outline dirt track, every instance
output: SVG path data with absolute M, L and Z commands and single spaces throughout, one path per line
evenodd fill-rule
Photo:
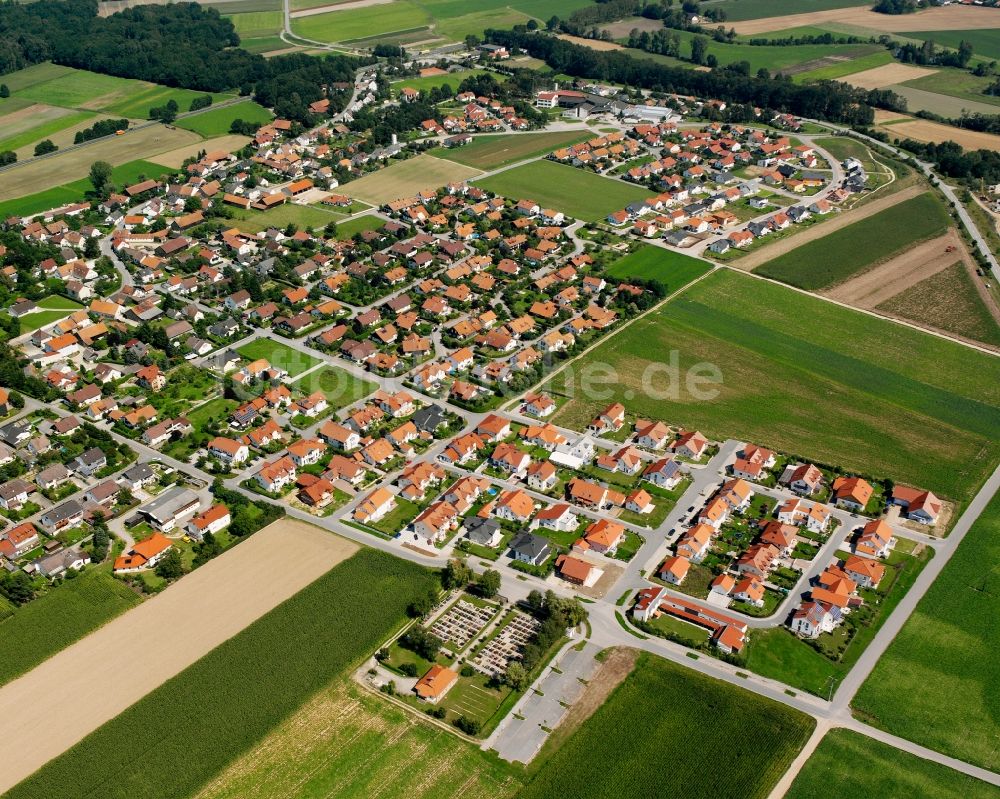
M 0 771 L 0 794 L 9 789 L 52 759 L 336 565 L 356 551 L 358 545 L 302 522 L 281 519 L 158 594 L 0 689 L 0 737 L 4 742 L 3 767 Z
M 950 229 L 946 234 L 923 243 L 847 281 L 820 293 L 832 299 L 863 308 L 872 309 L 923 280 L 932 276 L 967 257 L 960 237 L 954 229 Z M 948 247 L 955 248 L 950 252 L 945 252 Z
M 871 11 L 871 4 L 854 7 L 796 14 L 729 23 L 725 26 L 734 28 L 738 34 L 753 35 L 803 26 L 820 26 L 826 23 L 836 23 L 887 32 L 906 32 L 948 30 L 965 30 L 1000 27 L 1000 9 L 973 6 L 969 7 L 951 6 L 931 8 L 911 14 L 893 15 L 880 14 Z
M 840 213 L 834 217 L 774 243 L 765 244 L 751 253 L 727 264 L 735 268 L 750 271 L 773 259 L 809 242 L 823 237 L 839 229 L 873 215 L 887 208 L 923 193 L 926 189 L 921 186 L 912 186 L 873 201 L 857 209 Z

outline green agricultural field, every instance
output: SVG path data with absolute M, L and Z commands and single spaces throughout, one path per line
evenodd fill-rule
M 328 365 L 308 373 L 290 385 L 292 389 L 308 394 L 321 390 L 325 395 L 329 404 L 338 410 L 362 399 L 378 389 L 378 384 L 358 378 L 346 370 L 335 366 Z
M 945 208 L 933 193 L 927 192 L 797 248 L 755 269 L 755 273 L 808 290 L 823 289 L 845 281 L 919 242 L 943 234 L 951 222 Z
M 269 35 L 277 35 L 283 28 L 283 13 L 279 10 L 273 11 L 263 11 L 235 13 L 227 17 L 233 24 L 242 41 L 247 38 L 257 38 Z
M 90 567 L 82 574 L 18 609 L 0 622 L 0 686 L 19 676 L 139 602 L 140 598 L 135 592 L 111 576 L 107 568 Z
M 727 21 L 738 21 L 783 16 L 794 13 L 807 13 L 856 6 L 860 4 L 857 0 L 798 0 L 793 8 L 783 0 L 720 0 L 712 3 L 712 7 L 724 10 L 727 15 Z
M 574 393 L 557 414 L 557 423 L 581 430 L 606 403 L 618 399 L 635 415 L 698 429 L 711 437 L 748 439 L 781 451 L 934 490 L 938 495 L 966 502 L 1000 459 L 1000 364 L 997 359 L 956 344 L 737 273 L 721 269 L 594 349 L 572 372 L 581 376 L 596 363 L 613 366 L 614 375 L 587 374 L 591 398 L 561 373 L 547 387 L 556 393 Z M 718 378 L 723 381 L 691 386 L 691 374 Z M 674 380 L 668 367 L 674 359 L 681 375 Z
M 453 148 L 439 148 L 429 151 L 432 155 L 480 169 L 489 170 L 531 158 L 545 156 L 554 150 L 592 138 L 594 134 L 587 130 L 533 133 L 513 135 L 508 134 L 477 136 L 469 145 Z
M 150 109 L 164 105 L 170 100 L 174 100 L 178 105 L 179 113 L 187 113 L 193 100 L 210 93 L 214 104 L 233 97 L 233 93 L 212 93 L 154 85 L 149 88 L 105 109 L 105 113 L 117 116 L 142 119 L 148 118 Z
M 293 19 L 291 24 L 293 32 L 308 39 L 327 42 L 353 40 L 391 33 L 408 31 L 429 26 L 432 21 L 431 15 L 411 0 L 394 0 L 393 3 L 341 11 L 336 11 Z
M 808 738 L 815 724 L 812 718 L 773 701 L 707 677 L 644 652 L 632 672 L 558 750 L 542 760 L 537 774 L 518 799 L 546 799 L 564 795 L 584 799 L 620 796 L 684 796 L 693 799 L 753 799 L 766 797 Z M 745 736 L 748 729 L 757 730 L 757 735 Z
M 979 77 L 966 70 L 941 68 L 930 74 L 920 78 L 904 82 L 901 86 L 950 96 L 977 105 L 987 104 L 995 107 L 1000 104 L 1000 97 L 983 93 L 994 82 L 993 78 L 985 76 Z M 998 113 L 994 107 L 993 113 Z M 911 105 L 911 110 L 916 110 Z
M 68 112 L 64 109 L 51 108 L 60 114 L 54 118 L 40 121 L 23 130 L 0 141 L 0 151 L 15 150 L 33 143 L 43 140 L 60 131 L 87 120 L 95 116 L 91 111 Z M 5 121 L 0 117 L 0 125 Z
M 254 102 L 248 100 L 236 104 L 208 110 L 177 121 L 177 126 L 197 133 L 207 138 L 228 134 L 233 120 L 240 119 L 260 125 L 266 124 L 274 119 L 274 115 L 267 109 Z
M 834 729 L 827 733 L 796 778 L 786 795 L 786 799 L 855 799 L 860 796 L 903 797 L 920 797 L 924 799 L 998 799 L 1000 789 L 944 766 L 908 753 L 850 730 Z
M 65 77 L 75 72 L 73 68 L 54 64 L 50 62 L 45 62 L 4 75 L 3 82 L 7 84 L 11 92 L 14 96 L 34 86 L 46 83 L 55 79 Z
M 343 799 L 364 799 L 387 795 L 419 799 L 433 799 L 460 795 L 465 799 L 509 799 L 522 786 L 516 770 L 461 739 L 376 696 L 366 693 L 348 681 L 338 679 L 272 732 L 260 745 L 239 759 L 197 795 L 197 799 L 244 799 L 251 796 L 299 799 L 322 796 Z M 421 768 L 410 767 L 418 756 Z
M 531 199 L 543 206 L 555 209 L 584 221 L 596 221 L 629 204 L 651 196 L 648 190 L 579 169 L 549 161 L 538 161 L 511 169 L 475 182 L 483 188 L 513 199 Z
M 883 49 L 876 52 L 846 60 L 811 70 L 797 73 L 793 77 L 794 82 L 799 83 L 812 82 L 822 80 L 836 80 L 855 73 L 885 65 L 894 61 L 892 54 Z M 790 32 L 781 31 L 782 36 Z
M 324 363 L 319 359 L 285 344 L 268 338 L 259 338 L 239 348 L 238 353 L 249 360 L 254 360 L 262 358 L 267 359 L 271 365 L 285 370 L 291 378 Z
M 1000 346 L 1000 327 L 981 299 L 973 282 L 973 278 L 963 264 L 959 262 L 937 274 L 923 280 L 877 306 L 881 310 L 985 343 Z
M 951 30 L 908 32 L 899 33 L 900 36 L 919 40 L 931 40 L 937 45 L 957 49 L 963 41 L 968 41 L 972 46 L 974 54 L 988 60 L 1000 60 L 1000 29 L 996 28 L 970 30 Z
M 764 67 L 772 72 L 795 67 L 800 64 L 832 56 L 854 59 L 872 55 L 884 50 L 881 46 L 866 44 L 834 45 L 812 44 L 805 45 L 771 46 L 767 45 L 757 46 L 737 42 L 733 43 L 722 43 L 710 40 L 706 54 L 715 56 L 722 65 L 745 61 L 749 63 L 751 74 Z M 681 53 L 686 56 L 690 54 L 690 42 L 697 34 L 684 31 L 676 31 L 681 39 Z
M 713 269 L 712 265 L 704 261 L 663 248 L 644 244 L 641 248 L 614 263 L 606 272 L 609 277 L 622 280 L 640 279 L 655 281 L 663 284 L 669 291 L 673 291 Z
M 983 512 L 861 688 L 852 703 L 857 715 L 867 722 L 935 750 L 994 771 L 1000 770 L 1000 751 L 995 744 L 1000 737 L 1000 697 L 996 689 L 1000 676 L 1000 663 L 992 654 L 1000 643 L 1000 568 L 1000 494 L 996 495 Z M 995 455 L 983 458 L 995 465 Z
M 71 799 L 88 795 L 119 799 L 170 799 L 188 797 L 214 779 L 227 765 L 259 742 L 334 677 L 343 674 L 394 631 L 404 619 L 407 605 L 437 583 L 431 572 L 376 550 L 363 549 L 224 643 L 58 757 L 7 793 L 8 799 Z
M 240 47 L 252 53 L 259 54 L 263 54 L 288 49 L 289 45 L 277 35 L 265 36 L 241 39 Z
M 146 91 L 152 84 L 141 81 L 73 69 L 47 81 L 36 83 L 20 91 L 11 87 L 11 91 L 18 96 L 29 98 L 39 102 L 71 108 L 78 108 L 90 110 L 101 110 L 130 99 L 139 93 Z
M 232 209 L 234 225 L 244 231 L 250 233 L 256 233 L 270 228 L 285 229 L 288 224 L 294 224 L 301 230 L 317 228 L 322 229 L 331 222 L 339 222 L 343 217 L 335 213 L 330 206 L 316 205 L 302 205 L 294 203 L 287 203 L 265 211 L 250 209 Z

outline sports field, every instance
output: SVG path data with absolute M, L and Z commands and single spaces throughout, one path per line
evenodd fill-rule
M 1000 568 L 1000 495 L 995 496 L 983 512 L 860 689 L 851 705 L 863 720 L 925 746 L 994 771 L 1000 770 L 1000 752 L 996 744 L 1000 737 L 1000 696 L 996 689 L 1000 676 L 1000 664 L 992 654 L 1000 643 Z M 987 456 L 991 466 L 996 463 L 996 456 Z
M 339 409 L 358 401 L 377 390 L 378 384 L 358 378 L 343 368 L 327 365 L 319 369 L 310 372 L 291 384 L 292 390 L 308 394 L 322 390 L 332 408 Z
M 585 221 L 596 221 L 629 204 L 650 196 L 650 192 L 644 188 L 550 161 L 537 161 L 505 171 L 475 182 L 483 188 L 511 199 L 530 199 L 545 207 L 561 211 L 569 216 Z
M 106 567 L 88 569 L 80 576 L 15 610 L 0 622 L 0 686 L 24 673 L 139 602 L 141 598 L 132 590 L 111 576 Z
M 266 702 L 287 700 L 287 689 L 294 684 L 295 666 L 287 662 L 281 667 L 282 680 L 261 680 L 260 664 L 250 667 L 238 660 L 228 668 L 227 647 L 254 646 L 257 660 L 263 652 L 285 653 L 266 631 L 270 624 L 256 621 L 358 550 L 356 545 L 305 523 L 282 519 L 253 535 L 158 594 L 0 690 L 0 729 L 7 740 L 7 759 L 0 775 L 0 792 L 8 789 L 51 760 L 48 766 L 10 795 L 75 797 L 98 791 L 79 781 L 91 781 L 105 797 L 135 797 L 138 784 L 164 798 L 169 795 L 165 781 L 190 779 L 221 757 L 225 762 L 237 751 L 217 744 L 247 724 L 249 731 L 267 719 Z M 186 725 L 210 727 L 225 720 L 226 735 L 196 733 Z M 259 684 L 258 691 L 274 693 L 273 701 L 256 697 L 239 679 Z M 167 742 L 188 750 L 185 769 L 176 769 L 176 753 Z M 221 713 L 220 704 L 241 717 L 238 725 Z M 197 675 L 191 682 L 172 678 L 182 672 Z M 150 770 L 168 763 L 169 770 L 151 777 Z M 250 625 L 252 630 L 213 650 Z M 224 685 L 213 685 L 208 675 L 222 676 Z M 81 775 L 79 762 L 89 763 L 87 776 Z M 209 752 L 191 751 L 200 740 Z M 309 625 L 291 627 L 304 634 Z M 265 618 L 283 617 L 281 609 Z M 295 639 L 297 652 L 306 645 Z
M 439 148 L 429 151 L 432 155 L 482 170 L 489 170 L 522 160 L 546 155 L 555 149 L 584 141 L 594 136 L 589 130 L 530 133 L 513 135 L 509 134 L 476 136 L 472 143 L 461 147 L 449 148 Z
M 269 110 L 250 100 L 230 105 L 211 109 L 177 121 L 177 126 L 197 133 L 207 138 L 229 134 L 232 122 L 237 119 L 263 125 L 273 120 L 274 116 Z
M 923 240 L 941 235 L 947 229 L 950 219 L 944 207 L 934 194 L 927 192 L 805 244 L 755 269 L 755 273 L 810 290 L 823 289 L 845 281 L 893 255 Z
M 263 337 L 255 340 L 241 347 L 237 350 L 240 355 L 249 360 L 266 359 L 271 365 L 285 370 L 291 378 L 323 363 L 321 360 L 281 342 Z
M 592 797 L 657 796 L 711 797 L 715 799 L 764 799 L 808 738 L 815 724 L 812 718 L 770 700 L 717 681 L 646 653 L 641 653 L 635 668 L 601 705 L 543 764 L 531 783 L 519 795 L 519 799 L 550 799 L 555 796 Z
M 926 760 L 846 729 L 834 729 L 826 734 L 785 795 L 786 799 L 855 799 L 862 796 L 899 797 L 920 797 L 924 799 L 997 799 L 1000 789 L 939 764 Z
M 417 157 L 393 163 L 384 168 L 343 186 L 343 190 L 352 196 L 374 205 L 380 205 L 398 198 L 412 195 L 423 189 L 434 189 L 450 182 L 460 182 L 476 177 L 481 171 L 463 165 L 438 159 L 423 153 Z
M 663 248 L 647 245 L 643 245 L 636 251 L 615 262 L 606 272 L 609 277 L 621 280 L 641 279 L 659 282 L 669 291 L 673 291 L 711 270 L 713 264 Z
M 698 429 L 711 437 L 746 439 L 803 457 L 932 489 L 941 496 L 964 502 L 973 494 L 1000 456 L 1000 368 L 997 359 L 949 342 L 731 271 L 718 271 L 596 348 L 572 369 L 579 376 L 599 363 L 614 367 L 607 379 L 590 374 L 591 397 L 584 396 L 581 379 L 556 375 L 549 389 L 564 394 L 568 386 L 575 395 L 558 411 L 556 422 L 581 430 L 606 403 L 618 399 L 637 415 Z M 685 375 L 698 364 L 703 375 L 722 378 L 693 391 Z M 676 358 L 680 378 L 662 369 Z
M 424 721 L 339 677 L 280 725 L 258 745 L 228 767 L 195 796 L 199 799 L 303 799 L 321 796 L 342 799 L 385 799 L 392 797 L 427 799 L 457 795 L 469 799 L 507 799 L 523 786 L 515 770 L 445 730 Z
M 431 572 L 376 550 L 364 549 L 328 571 L 320 564 L 320 577 L 209 653 L 10 791 L 10 799 L 37 797 L 56 799 L 95 795 L 117 799 L 170 799 L 190 796 L 302 706 L 316 692 L 370 651 L 404 621 L 406 605 L 437 583 Z M 306 584 L 317 575 L 312 561 L 287 544 L 270 543 L 272 550 L 289 550 L 289 556 L 304 563 L 275 567 L 268 557 L 256 556 L 273 580 L 293 578 Z M 191 611 L 210 621 L 205 600 L 189 599 Z M 299 575 L 302 566 L 310 566 L 311 576 Z M 333 535 L 316 531 L 333 543 Z M 233 551 L 254 541 L 259 533 Z

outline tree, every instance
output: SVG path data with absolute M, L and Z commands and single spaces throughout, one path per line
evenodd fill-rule
M 462 560 L 455 559 L 450 561 L 442 571 L 441 578 L 442 584 L 446 590 L 463 588 L 473 579 L 473 573 L 470 567 Z
M 440 639 L 421 626 L 415 625 L 400 637 L 399 642 L 401 646 L 419 655 L 426 660 L 433 661 L 437 656 L 443 643 Z
M 0 166 L 4 166 L 16 163 L 17 159 L 17 154 L 13 151 L 8 150 L 0 152 Z
M 499 572 L 495 570 L 490 569 L 485 571 L 477 581 L 477 589 L 481 596 L 485 598 L 493 598 L 498 594 L 501 586 L 501 576 Z
M 177 548 L 172 548 L 158 564 L 155 571 L 157 575 L 165 579 L 171 579 L 179 577 L 185 574 L 180 552 Z
M 31 584 L 30 578 L 22 571 L 18 571 L 12 574 L 6 572 L 0 578 L 0 594 L 16 605 L 21 605 L 31 600 L 34 596 L 34 591 Z
M 37 143 L 34 149 L 34 155 L 38 156 L 57 151 L 58 147 L 48 138 Z
M 477 735 L 481 728 L 480 723 L 463 715 L 454 722 L 455 726 L 460 730 L 468 735 L 473 736 Z
M 412 601 L 408 607 L 408 612 L 411 617 L 422 617 L 428 615 L 437 603 L 438 599 L 437 592 L 431 589 L 428 593 Z
M 25 401 L 23 396 L 20 392 L 15 390 L 10 392 L 8 399 L 12 406 L 17 409 L 23 409 L 25 405 Z
M 100 196 L 104 196 L 109 192 L 112 187 L 111 180 L 113 169 L 111 165 L 105 161 L 96 161 L 90 166 L 89 179 L 94 188 L 95 192 Z
M 92 558 L 95 563 L 101 563 L 107 557 L 110 541 L 109 534 L 106 526 L 103 523 L 95 527 L 92 543 L 93 554 Z
M 516 660 L 512 660 L 509 664 L 504 676 L 504 681 L 513 691 L 518 692 L 525 690 L 528 685 L 528 674 L 521 663 Z
M 696 64 L 700 65 L 704 63 L 707 52 L 708 44 L 708 39 L 703 36 L 694 36 L 690 42 L 691 52 L 691 61 Z
M 538 28 L 538 22 L 532 18 L 526 24 L 527 30 L 532 31 L 536 31 Z
M 480 42 L 479 37 L 473 34 L 470 34 L 465 37 L 465 45 L 468 50 L 475 50 L 479 46 Z
M 9 88 L 7 84 L 0 84 L 0 98 L 6 98 L 10 97 L 10 92 Z
M 548 31 L 552 31 L 558 28 L 560 24 L 560 20 L 558 16 L 554 15 L 548 19 L 546 23 L 546 28 Z

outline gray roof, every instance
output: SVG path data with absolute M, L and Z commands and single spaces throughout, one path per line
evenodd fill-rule
M 478 517 L 474 517 L 467 520 L 464 524 L 468 539 L 473 543 L 481 545 L 490 545 L 494 536 L 501 528 L 499 523 L 494 519 L 486 519 Z
M 432 404 L 420 409 L 413 415 L 412 420 L 415 426 L 422 431 L 432 432 L 442 425 L 447 422 L 447 418 L 443 410 L 437 405 Z
M 193 502 L 199 501 L 197 495 L 189 489 L 177 486 L 166 491 L 151 502 L 140 508 L 141 512 L 152 519 L 159 521 L 173 518 L 180 510 Z
M 546 539 L 528 532 L 521 532 L 514 540 L 511 545 L 511 549 L 520 554 L 530 557 L 533 561 L 545 554 L 548 551 L 549 545 Z
M 155 473 L 151 467 L 145 463 L 137 464 L 126 471 L 120 476 L 130 483 L 141 482 L 155 478 Z

